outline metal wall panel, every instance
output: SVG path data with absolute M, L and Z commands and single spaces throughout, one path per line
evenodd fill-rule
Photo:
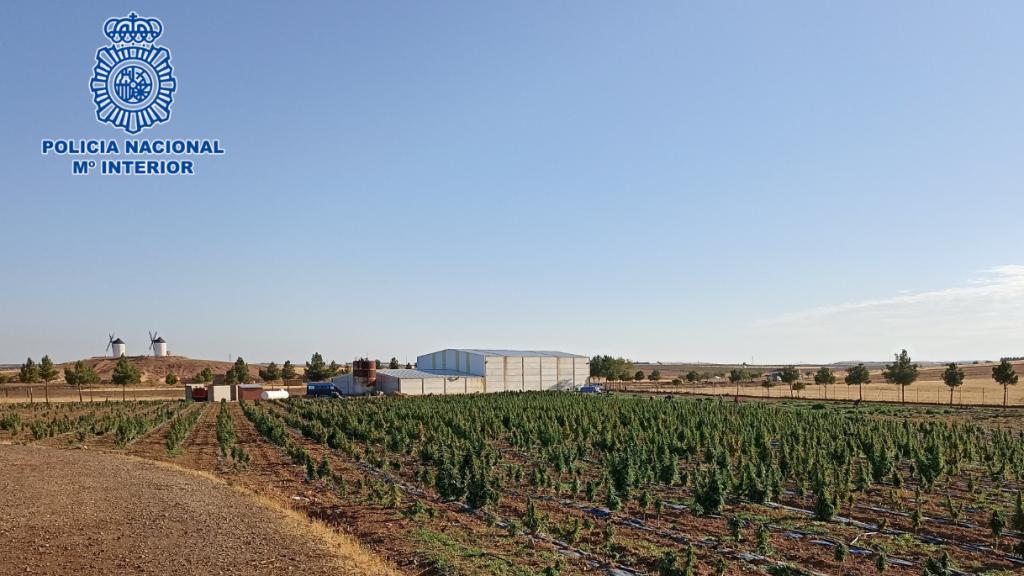
M 422 390 L 423 386 L 422 379 L 416 378 L 402 378 L 400 382 L 399 390 L 402 394 L 415 396 L 422 395 Z
M 574 386 L 574 380 L 573 359 L 566 357 L 559 357 L 557 360 L 557 380 L 559 388 L 570 388 Z
M 505 385 L 507 390 L 524 390 L 523 369 L 523 357 L 507 356 L 504 360 L 505 369 L 504 374 Z
M 416 363 L 416 368 L 421 370 L 440 369 L 441 365 L 441 357 L 442 353 L 440 351 L 418 356 Z
M 554 357 L 540 357 L 541 390 L 549 390 L 558 388 L 557 370 L 558 364 L 558 359 Z
M 486 375 L 485 368 L 485 361 L 486 357 L 478 354 L 472 354 L 467 352 L 468 362 L 469 367 L 467 371 L 472 374 L 482 376 Z
M 441 395 L 445 393 L 445 379 L 442 377 L 438 377 L 434 378 L 426 378 L 422 379 L 423 383 L 423 394 L 434 394 Z
M 541 364 L 540 357 L 532 356 L 534 357 L 523 357 L 521 361 L 521 367 L 523 383 L 523 390 L 537 391 L 541 389 Z
M 444 394 L 448 395 L 457 394 L 464 394 L 466 391 L 466 377 L 446 377 L 443 379 L 444 387 Z
M 504 373 L 505 359 L 501 357 L 488 357 L 484 359 L 485 365 L 485 393 L 498 392 L 508 390 L 504 378 Z
M 589 360 L 585 358 L 574 358 L 573 361 L 574 365 L 575 383 L 576 386 L 583 386 L 587 384 L 590 375 Z
M 480 377 L 472 376 L 466 378 L 466 393 L 484 393 L 484 378 Z

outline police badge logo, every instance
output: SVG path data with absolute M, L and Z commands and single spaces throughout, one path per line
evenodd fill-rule
M 133 12 L 128 17 L 108 19 L 104 25 L 104 33 L 112 44 L 98 49 L 90 86 L 97 109 L 97 120 L 120 128 L 131 134 L 136 134 L 147 128 L 166 121 L 170 118 L 172 97 L 177 85 L 170 63 L 171 55 L 167 49 L 153 44 L 163 31 L 162 22 L 155 18 L 142 18 Z

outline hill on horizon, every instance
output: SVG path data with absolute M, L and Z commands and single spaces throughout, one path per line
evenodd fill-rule
M 174 373 L 182 384 L 191 380 L 208 367 L 214 374 L 217 381 L 221 379 L 226 371 L 233 366 L 233 362 L 214 360 L 194 359 L 182 356 L 155 357 L 151 355 L 139 355 L 137 356 L 126 356 L 129 362 L 139 370 L 142 383 L 163 383 L 168 373 Z M 106 356 L 80 359 L 99 374 L 102 382 L 110 382 L 118 359 Z M 52 383 L 57 384 L 65 383 L 64 368 L 73 366 L 76 361 L 55 364 L 59 377 Z M 20 365 L 5 365 L 0 371 L 10 376 L 16 376 Z M 267 364 L 249 364 L 251 375 L 257 379 L 257 370 Z M 301 375 L 304 371 L 304 364 L 295 365 L 297 374 Z

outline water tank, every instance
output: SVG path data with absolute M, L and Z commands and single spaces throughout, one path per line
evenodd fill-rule
M 353 382 L 356 387 L 371 387 L 375 385 L 377 377 L 376 372 L 376 362 L 368 359 L 360 359 L 353 361 Z
M 260 400 L 280 400 L 287 399 L 289 395 L 288 391 L 284 390 L 264 390 L 260 395 Z

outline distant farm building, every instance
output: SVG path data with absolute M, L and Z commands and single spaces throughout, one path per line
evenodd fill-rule
M 446 349 L 417 357 L 415 369 L 377 369 L 371 361 L 358 361 L 353 364 L 353 373 L 335 377 L 332 381 L 339 392 L 345 395 L 360 395 L 378 393 L 411 395 L 484 393 L 513 391 L 574 390 L 587 384 L 589 379 L 589 359 L 585 356 L 552 351 L 495 350 L 490 349 Z

